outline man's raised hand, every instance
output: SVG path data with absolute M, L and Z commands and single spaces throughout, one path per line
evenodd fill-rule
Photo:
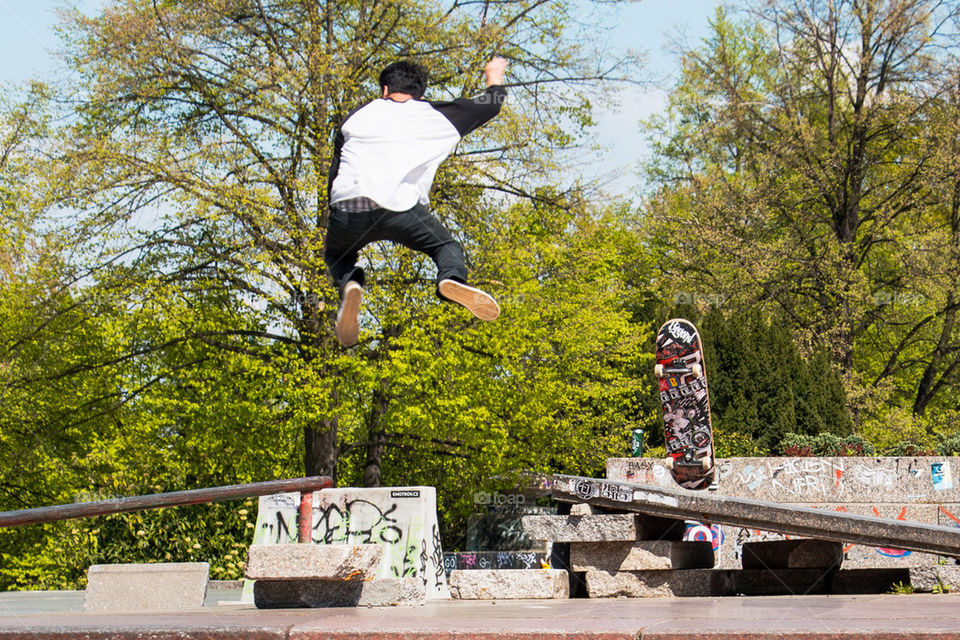
M 484 70 L 487 86 L 502 85 L 504 81 L 505 71 L 509 63 L 505 58 L 497 56 L 492 59 L 485 65 Z

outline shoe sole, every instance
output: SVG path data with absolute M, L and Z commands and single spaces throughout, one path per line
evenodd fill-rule
M 362 286 L 348 286 L 345 291 L 341 310 L 338 315 L 335 331 L 337 337 L 343 346 L 351 346 L 357 343 L 359 335 L 359 310 L 362 299 Z
M 493 321 L 500 315 L 500 307 L 492 296 L 480 290 L 453 280 L 445 280 L 439 284 L 440 293 L 445 297 L 461 305 L 467 309 L 476 317 L 484 321 Z

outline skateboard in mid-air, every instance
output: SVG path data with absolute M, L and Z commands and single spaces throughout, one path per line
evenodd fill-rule
M 654 372 L 659 382 L 659 389 L 665 428 L 666 465 L 677 483 L 686 489 L 706 489 L 714 480 L 714 452 L 707 382 L 700 336 L 695 326 L 685 319 L 670 319 L 661 326 L 656 337 L 656 363 Z

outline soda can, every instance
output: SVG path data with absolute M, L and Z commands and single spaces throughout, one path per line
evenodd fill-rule
M 644 430 L 641 428 L 635 428 L 631 430 L 632 438 L 632 443 L 631 452 L 632 457 L 642 457 L 644 444 L 643 440 Z

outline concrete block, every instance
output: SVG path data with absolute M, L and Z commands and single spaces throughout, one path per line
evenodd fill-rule
M 677 485 L 663 463 L 663 459 L 657 458 L 634 458 L 611 458 L 606 461 L 606 479 L 614 481 L 630 482 L 642 484 L 649 484 L 669 487 Z
M 736 458 L 718 461 L 719 479 L 718 491 L 724 495 L 738 495 L 766 501 L 801 503 L 807 502 L 878 503 L 933 503 L 960 502 L 960 483 L 957 476 L 960 470 L 957 459 L 938 457 L 785 457 L 781 458 Z
M 960 460 L 948 457 L 767 457 L 717 459 L 718 478 L 712 488 L 719 494 L 783 503 L 821 503 L 830 502 L 867 504 L 896 502 L 937 504 L 960 503 Z M 658 458 L 612 458 L 607 461 L 606 479 L 664 486 L 671 486 L 670 475 Z
M 426 591 L 422 580 L 418 578 L 388 578 L 369 581 L 289 580 L 258 580 L 253 588 L 255 606 L 261 609 L 290 608 L 322 608 L 331 607 L 421 605 L 426 602 Z
M 625 571 L 712 568 L 714 564 L 714 553 L 710 542 L 648 541 L 631 542 L 570 543 L 570 568 L 574 571 L 605 571 L 610 572 Z
M 631 514 L 598 514 L 583 516 L 525 516 L 522 521 L 524 528 L 530 538 L 558 542 L 606 542 L 667 539 L 678 540 L 682 538 L 685 523 L 679 520 Z
M 733 572 L 708 569 L 688 569 L 690 570 L 650 571 L 623 571 L 619 572 L 587 571 L 585 577 L 589 598 L 641 598 L 664 597 L 708 597 L 734 595 L 734 584 Z
M 882 594 L 890 593 L 896 584 L 910 584 L 910 571 L 908 567 L 897 568 L 842 569 L 833 576 L 831 582 L 831 593 L 838 595 L 849 595 Z
M 960 591 L 960 565 L 935 565 L 937 566 L 913 567 L 908 568 L 910 584 L 916 592 L 932 592 L 941 588 L 953 593 Z
M 322 490 L 313 493 L 312 542 L 319 545 L 351 545 L 374 544 L 382 547 L 383 555 L 376 573 L 376 578 L 417 577 L 425 582 L 428 599 L 445 599 L 449 597 L 443 561 L 436 507 L 436 490 L 432 487 L 347 488 Z M 253 545 L 285 544 L 296 541 L 299 493 L 291 493 L 260 497 Z M 242 600 L 253 602 L 253 582 L 246 581 Z
M 951 526 L 960 528 L 960 504 L 942 504 L 937 506 L 937 519 L 936 523 L 942 526 Z
M 825 569 L 834 568 L 839 569 L 843 561 L 843 543 L 809 539 L 786 540 L 755 542 L 745 543 L 742 548 L 742 569 L 755 570 L 813 568 Z
M 467 600 L 534 599 L 564 599 L 569 597 L 569 576 L 567 570 L 541 569 L 539 570 L 506 570 L 452 571 L 450 575 L 450 590 L 453 598 Z
M 112 611 L 190 609 L 202 607 L 208 586 L 209 563 L 166 563 L 93 565 L 88 569 L 84 603 L 84 610 L 93 612 Z
M 572 504 L 570 510 L 569 516 L 584 516 L 593 515 L 595 512 L 594 508 L 590 505 L 585 503 Z
M 247 579 L 260 580 L 371 580 L 375 576 L 382 558 L 383 550 L 380 545 L 342 545 L 283 544 L 279 545 L 253 545 L 249 548 L 245 573 Z
M 744 570 L 734 572 L 736 593 L 742 595 L 755 596 L 830 594 L 831 578 L 834 571 L 827 569 L 780 569 L 778 570 Z
M 529 551 L 479 551 L 475 552 L 466 552 L 444 553 L 444 565 L 448 573 L 453 570 L 515 570 L 538 569 L 543 568 L 544 563 L 549 563 L 550 557 L 549 553 Z

